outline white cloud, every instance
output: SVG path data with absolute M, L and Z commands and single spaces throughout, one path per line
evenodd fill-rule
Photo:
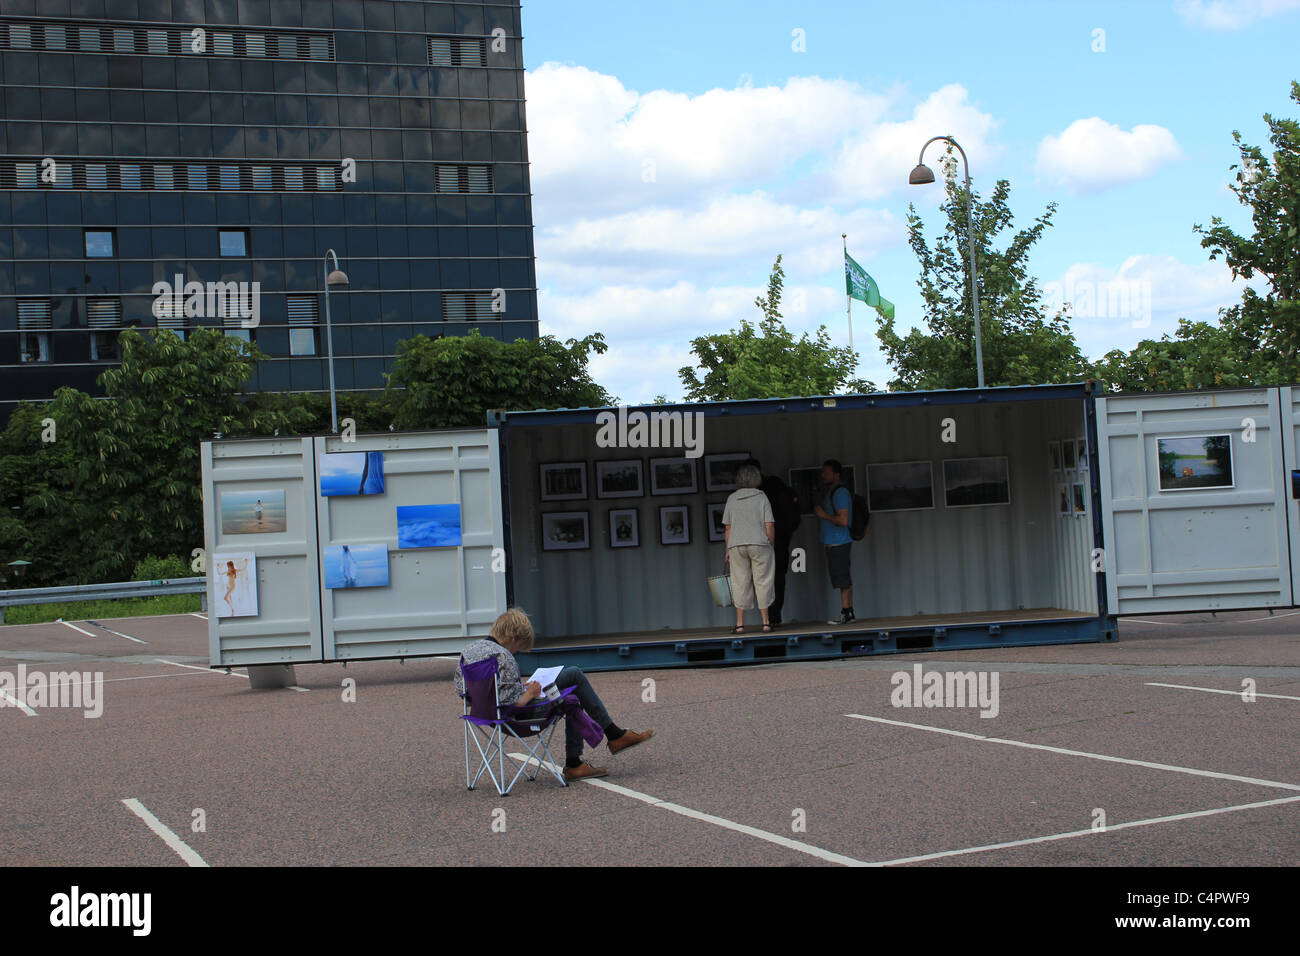
M 1076 193 L 1086 193 L 1150 177 L 1160 166 L 1181 158 L 1181 151 L 1172 133 L 1163 127 L 1152 125 L 1137 125 L 1130 133 L 1096 116 L 1075 121 L 1058 136 L 1046 136 L 1039 145 L 1037 164 L 1039 173 L 1066 186 Z
M 1115 268 L 1093 263 L 1076 263 L 1057 279 L 1043 284 L 1044 300 L 1050 316 L 1063 300 L 1071 303 L 1071 327 L 1082 352 L 1093 360 L 1113 349 L 1131 350 L 1141 339 L 1157 339 L 1164 333 L 1174 334 L 1179 318 L 1214 323 L 1220 310 L 1237 302 L 1246 283 L 1232 280 L 1230 270 L 1221 262 L 1211 261 L 1190 265 L 1172 256 L 1134 255 Z
M 878 199 L 907 188 L 907 175 L 914 167 L 922 145 L 934 135 L 951 135 L 964 149 L 973 169 L 972 178 L 988 177 L 1001 151 L 989 141 L 997 125 L 991 114 L 982 112 L 968 102 L 966 88 L 951 83 L 935 91 L 915 108 L 911 117 L 905 120 L 880 122 L 841 146 L 830 177 L 834 196 L 841 199 Z M 939 173 L 938 164 L 948 145 L 941 141 L 930 146 L 926 153 L 926 164 Z M 934 190 L 935 199 L 942 199 L 942 189 Z M 959 155 L 953 150 L 958 159 L 958 175 L 962 174 Z
M 1300 10 L 1300 0 L 1207 0 L 1178 0 L 1175 7 L 1185 20 L 1193 26 L 1213 30 L 1226 31 L 1242 29 L 1257 21 Z

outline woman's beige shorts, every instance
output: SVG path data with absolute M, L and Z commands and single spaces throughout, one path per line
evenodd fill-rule
M 773 604 L 775 597 L 774 589 L 775 563 L 774 549 L 770 544 L 762 545 L 740 545 L 729 549 L 730 581 L 734 606 L 740 609 L 753 608 L 768 608 Z

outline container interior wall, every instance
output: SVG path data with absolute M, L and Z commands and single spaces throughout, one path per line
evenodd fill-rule
M 817 467 L 831 457 L 854 469 L 857 491 L 867 493 L 866 463 L 931 461 L 934 507 L 901 511 L 873 511 L 868 537 L 852 546 L 854 605 L 858 618 L 1052 607 L 1096 613 L 1095 581 L 1089 563 L 1092 541 L 1089 518 L 1060 514 L 1056 489 L 1063 476 L 1052 471 L 1048 441 L 1084 436 L 1083 400 L 1061 399 L 977 405 L 815 410 L 757 415 L 714 415 L 703 419 L 703 455 L 748 452 L 787 481 L 789 469 Z M 728 625 L 735 611 L 713 605 L 705 578 L 723 573 L 723 544 L 708 541 L 707 504 L 725 502 L 728 492 L 706 492 L 703 457 L 697 459 L 697 493 L 659 496 L 650 494 L 649 460 L 682 452 L 651 448 L 599 448 L 596 443 L 597 425 L 511 425 L 502 433 L 508 449 L 514 602 L 531 614 L 541 642 L 583 635 Z M 804 515 L 791 543 L 797 568 L 802 548 L 804 570 L 788 573 L 784 621 L 825 621 L 839 613 L 839 594 L 830 588 L 816 517 Z M 944 490 L 944 460 L 1007 456 L 1011 503 L 947 508 Z M 639 459 L 645 464 L 643 497 L 598 499 L 594 460 Z M 581 461 L 587 464 L 586 500 L 541 501 L 540 464 Z M 589 549 L 543 550 L 541 515 L 546 512 L 580 512 L 588 515 Z M 676 505 L 688 507 L 690 544 L 661 545 L 659 508 Z M 640 545 L 633 548 L 610 548 L 609 511 L 636 508 Z

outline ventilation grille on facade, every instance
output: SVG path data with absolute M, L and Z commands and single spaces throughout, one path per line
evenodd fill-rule
M 115 329 L 121 326 L 122 308 L 120 299 L 89 297 L 86 301 L 86 308 L 87 324 L 90 329 Z
M 485 66 L 486 41 L 482 38 L 430 36 L 428 40 L 428 65 L 450 67 L 481 67 Z
M 436 191 L 442 193 L 493 193 L 493 178 L 491 166 L 482 165 L 462 165 L 440 164 L 435 167 L 435 175 Z
M 69 25 L 49 22 L 10 22 L 0 22 L 0 49 L 168 56 L 199 56 L 331 61 L 336 58 L 332 33 L 306 34 L 272 33 L 245 29 L 155 27 L 144 28 L 129 24 Z
M 442 297 L 443 320 L 454 321 L 473 321 L 499 319 L 500 313 L 492 311 L 493 297 L 491 293 L 471 292 L 443 292 Z
M 308 326 L 316 326 L 318 319 L 318 304 L 315 296 L 288 296 L 287 301 L 287 313 L 289 325 L 297 327 Z
M 23 331 L 43 331 L 52 329 L 52 314 L 51 301 L 47 299 L 18 299 L 17 304 L 19 329 Z
M 144 190 L 237 191 L 256 192 L 341 191 L 343 183 L 338 166 L 270 164 L 248 161 L 171 164 L 140 163 L 136 162 L 64 160 L 52 157 L 50 163 L 18 158 L 0 158 L 0 189 Z

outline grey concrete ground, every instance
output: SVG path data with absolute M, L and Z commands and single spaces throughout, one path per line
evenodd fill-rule
M 251 691 L 247 677 L 206 670 L 206 622 L 194 616 L 0 627 L 0 672 L 76 670 L 103 673 L 104 708 L 97 720 L 73 709 L 0 707 L 4 785 L 0 790 L 0 865 L 227 865 L 510 864 L 573 847 L 557 861 L 606 864 L 823 865 L 1296 865 L 1300 849 L 1300 614 L 1239 613 L 1126 620 L 1118 643 L 895 656 L 846 661 L 595 674 L 591 680 L 620 725 L 656 729 L 655 739 L 612 758 L 603 745 L 593 759 L 614 771 L 605 781 L 562 787 L 543 776 L 502 799 L 484 778 L 475 792 L 465 790 L 463 738 L 449 660 L 299 666 L 299 690 Z M 969 670 L 998 674 L 998 715 L 982 719 L 974 708 L 892 706 L 893 673 Z M 356 679 L 356 702 L 344 701 L 343 678 Z M 1256 701 L 1239 696 L 1246 678 L 1255 681 Z M 157 826 L 127 807 L 135 799 Z

